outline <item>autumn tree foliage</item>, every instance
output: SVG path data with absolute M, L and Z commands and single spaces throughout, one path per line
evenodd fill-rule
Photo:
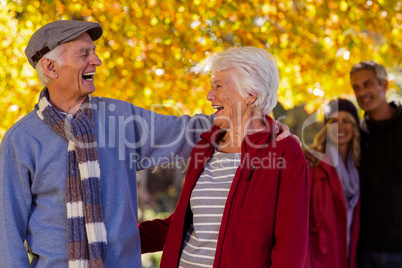
M 100 22 L 105 33 L 96 43 L 103 65 L 98 68 L 96 76 L 97 95 L 125 100 L 146 108 L 170 114 L 213 112 L 205 97 L 209 87 L 209 76 L 200 72 L 203 62 L 208 55 L 231 46 L 253 46 L 265 48 L 277 57 L 281 78 L 278 100 L 286 110 L 302 103 L 309 113 L 327 100 L 340 96 L 351 97 L 353 93 L 349 83 L 349 69 L 354 63 L 364 60 L 373 59 L 387 66 L 391 75 L 391 80 L 398 81 L 402 59 L 402 2 L 393 0 L 304 0 L 265 1 L 255 0 L 192 0 L 131 0 L 111 1 L 89 0 L 52 0 L 42 1 L 0 0 L 0 99 L 1 103 L 0 140 L 8 128 L 24 115 L 32 110 L 41 89 L 36 74 L 25 58 L 24 50 L 30 37 L 36 29 L 49 22 L 60 19 L 74 19 Z M 392 90 L 397 91 L 397 83 L 393 83 Z

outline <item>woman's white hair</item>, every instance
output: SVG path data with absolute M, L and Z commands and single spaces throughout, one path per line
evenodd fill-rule
M 65 45 L 64 43 L 59 45 L 54 49 L 42 56 L 55 61 L 61 66 L 65 65 L 64 64 L 64 61 L 62 55 L 65 50 Z M 35 68 L 40 81 L 41 86 L 46 87 L 51 80 L 46 74 L 43 69 L 40 63 L 40 61 L 38 61 Z
M 231 77 L 242 97 L 246 98 L 252 95 L 256 97 L 256 101 L 252 104 L 252 108 L 256 110 L 261 116 L 269 115 L 277 102 L 277 93 L 279 85 L 279 74 L 275 57 L 270 53 L 262 49 L 254 47 L 240 47 L 236 48 L 230 48 L 222 52 L 217 53 L 208 58 L 206 63 L 208 71 L 212 73 L 230 70 L 234 70 Z

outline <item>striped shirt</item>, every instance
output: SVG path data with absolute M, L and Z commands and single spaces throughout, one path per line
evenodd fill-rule
M 206 165 L 192 192 L 190 200 L 190 205 L 193 215 L 193 223 L 187 231 L 184 241 L 179 266 L 183 268 L 196 267 L 212 267 L 215 255 L 219 230 L 227 197 L 236 171 L 240 163 L 241 153 L 223 153 L 216 151 Z

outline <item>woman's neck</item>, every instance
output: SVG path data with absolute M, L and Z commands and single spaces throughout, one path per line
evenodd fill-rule
M 265 124 L 261 117 L 255 117 L 248 123 L 247 121 L 247 127 L 244 120 L 240 126 L 238 123 L 236 127 L 234 124 L 233 128 L 227 129 L 225 134 L 223 136 L 219 141 L 217 150 L 221 152 L 230 153 L 237 153 L 241 152 L 241 145 L 246 135 L 252 134 L 262 130 L 266 128 Z
M 339 145 L 338 148 L 339 153 L 342 159 L 345 164 L 346 167 L 347 155 L 348 157 L 349 145 L 347 144 L 343 144 L 345 145 Z

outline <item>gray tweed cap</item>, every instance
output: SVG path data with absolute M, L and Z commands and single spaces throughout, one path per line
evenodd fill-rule
M 58 20 L 47 24 L 37 30 L 31 37 L 25 50 L 25 53 L 31 66 L 35 67 L 37 63 L 42 57 L 44 55 L 55 48 L 60 44 L 70 41 L 79 36 L 83 33 L 87 32 L 93 41 L 99 39 L 103 33 L 103 29 L 99 23 L 83 21 L 67 20 Z

